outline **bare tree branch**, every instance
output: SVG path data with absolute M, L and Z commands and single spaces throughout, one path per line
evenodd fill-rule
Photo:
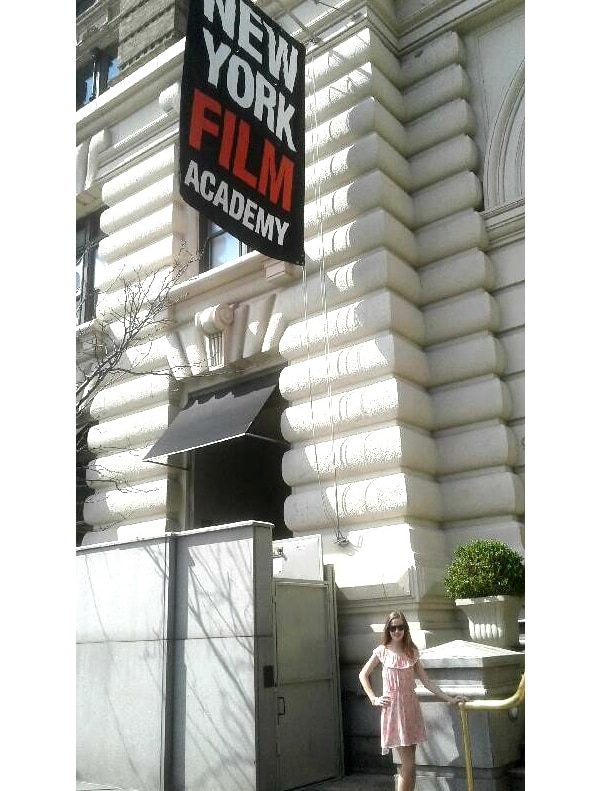
M 118 293 L 119 298 L 112 307 L 107 300 L 83 341 L 83 352 L 77 362 L 76 409 L 77 542 L 87 528 L 82 517 L 82 508 L 85 500 L 94 490 L 89 487 L 86 477 L 87 464 L 93 457 L 87 445 L 88 430 L 93 424 L 90 412 L 91 404 L 100 391 L 115 379 L 132 375 L 145 375 L 146 371 L 138 369 L 138 361 L 129 361 L 128 352 L 144 340 L 149 344 L 166 326 L 171 290 L 183 279 L 188 266 L 196 261 L 196 257 L 189 254 L 182 248 L 179 258 L 169 270 L 159 270 L 147 276 L 139 273 L 137 278 L 121 278 L 122 287 Z M 111 484 L 113 488 L 125 490 L 125 482 L 101 477 L 101 484 Z M 159 373 L 169 375 L 168 371 Z

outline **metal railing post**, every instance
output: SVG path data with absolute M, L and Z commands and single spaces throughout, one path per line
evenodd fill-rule
M 512 708 L 523 701 L 525 697 L 525 673 L 523 673 L 520 680 L 518 687 L 514 694 L 510 698 L 499 700 L 476 700 L 458 703 L 458 705 L 461 721 L 466 771 L 466 775 L 467 791 L 474 791 L 473 771 L 471 755 L 471 746 L 467 715 L 467 710 L 504 710 Z

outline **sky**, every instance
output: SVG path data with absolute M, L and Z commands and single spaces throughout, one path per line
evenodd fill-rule
M 2 699 L 5 722 L 10 724 L 10 750 L 3 750 L 3 786 L 27 787 L 27 779 L 52 778 L 49 788 L 73 788 L 75 749 L 74 408 L 74 274 L 75 24 L 74 3 L 37 4 L 35 31 L 31 31 L 29 6 L 11 7 L 11 28 L 28 34 L 6 38 L 1 51 L 3 73 L 16 76 L 3 82 L 2 99 L 2 263 L 5 269 L 3 316 L 4 452 L 0 457 L 3 504 L 4 569 L 0 581 L 3 608 Z M 565 765 L 561 750 L 577 754 L 586 749 L 587 729 L 575 726 L 565 730 L 551 723 L 575 721 L 590 687 L 587 662 L 582 663 L 590 616 L 584 612 L 592 563 L 588 551 L 593 519 L 590 506 L 591 476 L 591 272 L 590 213 L 591 152 L 588 24 L 571 25 L 565 36 L 558 34 L 558 14 L 544 14 L 545 4 L 527 1 L 526 100 L 527 313 L 526 416 L 526 567 L 527 571 L 526 644 L 527 790 L 547 786 L 559 760 L 568 775 L 579 768 Z M 579 788 L 580 778 L 563 777 L 562 788 Z M 557 742 L 570 734 L 567 746 Z

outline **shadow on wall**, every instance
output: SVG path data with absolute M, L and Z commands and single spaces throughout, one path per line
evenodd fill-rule
M 77 780 L 148 791 L 169 786 L 192 789 L 255 789 L 257 716 L 255 701 L 254 662 L 260 640 L 271 642 L 271 627 L 261 639 L 255 625 L 253 527 L 246 527 L 242 533 L 218 531 L 214 542 L 186 541 L 182 534 L 77 550 L 79 575 L 77 646 Z M 271 565 L 271 539 L 257 543 L 269 551 Z
M 175 681 L 172 701 L 175 725 L 173 731 L 172 758 L 172 774 L 175 788 L 211 788 L 215 779 L 217 787 L 249 788 L 253 786 L 253 741 L 256 727 L 253 688 L 254 642 L 253 633 L 253 609 L 240 593 L 251 589 L 252 572 L 248 545 L 238 554 L 235 548 L 233 574 L 229 574 L 227 544 L 221 543 L 206 547 L 201 557 L 182 544 L 178 546 L 174 666 Z M 232 752 L 233 766 L 229 771 L 229 756 Z

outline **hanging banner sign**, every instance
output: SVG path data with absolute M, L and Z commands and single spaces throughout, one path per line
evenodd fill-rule
M 181 91 L 180 122 L 180 193 L 186 202 L 244 243 L 270 257 L 304 265 L 304 188 L 305 150 L 304 100 L 305 90 L 305 48 L 248 0 L 190 0 Z

